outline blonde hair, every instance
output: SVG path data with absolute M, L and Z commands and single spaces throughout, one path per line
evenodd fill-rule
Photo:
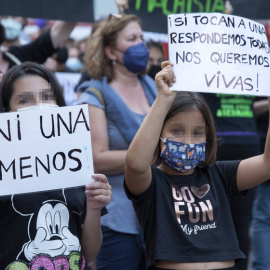
M 115 48 L 119 32 L 121 32 L 129 23 L 134 21 L 139 23 L 141 26 L 141 23 L 138 17 L 134 15 L 111 15 L 106 19 L 100 22 L 95 32 L 91 34 L 87 41 L 87 45 L 85 57 L 85 62 L 87 70 L 91 78 L 95 79 L 99 79 L 104 76 L 108 76 L 108 82 L 112 80 L 113 76 L 113 64 L 111 60 L 106 56 L 105 51 L 105 47 L 108 46 Z

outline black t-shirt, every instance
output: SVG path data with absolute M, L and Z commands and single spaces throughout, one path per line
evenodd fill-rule
M 203 95 L 209 106 L 211 110 L 216 125 L 217 135 L 218 138 L 221 139 L 222 144 L 226 145 L 231 144 L 244 145 L 242 144 L 251 145 L 259 145 L 259 139 L 256 125 L 256 121 L 253 110 L 254 96 L 238 95 L 216 94 L 203 94 Z
M 206 168 L 196 168 L 194 173 L 190 175 L 180 176 L 167 174 L 156 168 L 152 167 L 152 180 L 150 186 L 144 193 L 139 196 L 133 196 L 124 184 L 127 195 L 132 201 L 137 216 L 144 234 L 146 249 L 147 268 L 154 265 L 157 260 L 165 260 L 175 262 L 197 262 L 220 261 L 237 259 L 241 259 L 245 257 L 239 248 L 230 210 L 228 199 L 230 197 L 239 195 L 236 182 L 236 175 L 238 166 L 240 161 L 227 161 L 223 162 L 217 162 Z
M 32 42 L 28 44 L 21 46 L 13 46 L 8 49 L 7 53 L 3 53 L 3 58 L 10 63 L 9 68 L 10 68 L 15 65 L 17 65 L 23 62 L 28 61 L 35 62 L 41 64 L 45 62 L 45 60 L 57 51 L 53 46 L 50 35 L 50 30 L 46 31 L 42 35 Z M 8 54 L 10 53 L 11 55 Z
M 72 188 L 52 191 L 18 195 L 0 197 L 0 261 L 1 269 L 5 269 L 10 263 L 13 267 L 7 269 L 30 269 L 29 266 L 35 264 L 36 269 L 43 269 L 42 266 L 47 265 L 44 269 L 86 269 L 85 264 L 85 260 L 81 253 L 80 240 L 85 216 L 86 206 L 84 187 Z M 58 268 L 51 268 L 48 266 L 58 264 Z M 24 267 L 19 267 L 20 263 Z M 66 267 L 61 268 L 64 264 Z

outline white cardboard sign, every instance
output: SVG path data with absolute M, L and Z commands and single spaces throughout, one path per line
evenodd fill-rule
M 78 186 L 88 184 L 94 180 L 90 177 L 94 172 L 93 167 L 92 148 L 91 144 L 90 127 L 87 105 L 79 105 L 66 107 L 5 113 L 0 114 L 0 195 L 6 195 L 42 191 Z
M 270 76 L 269 67 L 270 65 L 269 48 L 265 30 L 263 25 L 254 21 L 241 17 L 217 13 L 193 13 L 189 14 L 174 14 L 168 15 L 169 57 L 170 61 L 174 63 L 174 70 L 176 77 L 176 81 L 170 90 L 183 91 L 191 91 L 213 93 L 236 94 L 266 96 L 270 96 Z
M 74 91 L 81 77 L 81 73 L 60 72 L 55 72 L 55 76 L 62 87 L 63 89 L 63 93 L 65 101 L 67 105 L 73 105 L 76 101 L 78 98 L 78 96 L 76 92 Z

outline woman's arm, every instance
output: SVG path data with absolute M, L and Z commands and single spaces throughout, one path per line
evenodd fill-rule
M 129 190 L 135 195 L 139 195 L 147 189 L 151 182 L 152 175 L 151 174 L 151 164 L 153 160 L 156 147 L 159 142 L 160 135 L 166 115 L 174 99 L 176 92 L 171 91 L 169 88 L 175 80 L 174 74 L 170 62 L 168 61 L 162 63 L 163 70 L 156 75 L 155 79 L 158 93 L 157 97 L 150 110 L 134 138 L 127 152 L 126 160 L 125 177 L 126 184 Z
M 50 31 L 46 31 L 42 34 L 35 40 L 28 44 L 21 46 L 15 46 L 9 48 L 8 52 L 12 54 L 22 62 L 29 61 L 36 62 L 41 64 L 45 62 L 47 58 L 53 55 L 59 47 L 63 46 L 66 42 L 70 34 L 74 27 L 75 27 L 76 23 L 71 22 L 57 21 L 50 29 Z
M 239 191 L 243 190 L 248 189 L 261 183 L 269 179 L 270 179 L 270 137 L 269 128 L 268 126 L 268 131 L 265 146 L 264 154 L 250 158 L 244 160 L 240 162 L 239 167 L 237 173 L 237 183 Z M 270 100 L 268 97 L 268 105 L 270 104 Z
M 83 227 L 82 233 L 81 244 L 83 252 L 87 262 L 91 262 L 95 258 L 99 251 L 101 246 L 102 240 L 102 236 L 100 223 L 101 209 L 110 202 L 111 198 L 111 188 L 105 175 L 97 174 L 92 176 L 95 180 L 95 182 L 90 184 L 86 186 L 86 192 L 85 190 L 87 203 L 86 215 Z
M 126 154 L 127 150 L 109 150 L 109 142 L 107 122 L 106 116 L 104 110 L 95 106 L 89 105 L 89 113 L 91 129 L 92 145 L 94 164 L 95 172 L 106 174 L 111 174 L 109 175 L 124 173 L 125 161 Z
M 51 28 L 50 35 L 52 43 L 54 48 L 59 48 L 65 45 L 68 38 L 70 34 L 76 25 L 76 23 L 74 22 L 60 21 L 56 21 Z

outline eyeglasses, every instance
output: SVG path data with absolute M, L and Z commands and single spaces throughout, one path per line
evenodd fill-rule
M 109 16 L 108 20 L 110 21 L 113 17 L 117 19 L 121 19 L 122 18 L 122 14 L 116 13 L 111 13 Z

